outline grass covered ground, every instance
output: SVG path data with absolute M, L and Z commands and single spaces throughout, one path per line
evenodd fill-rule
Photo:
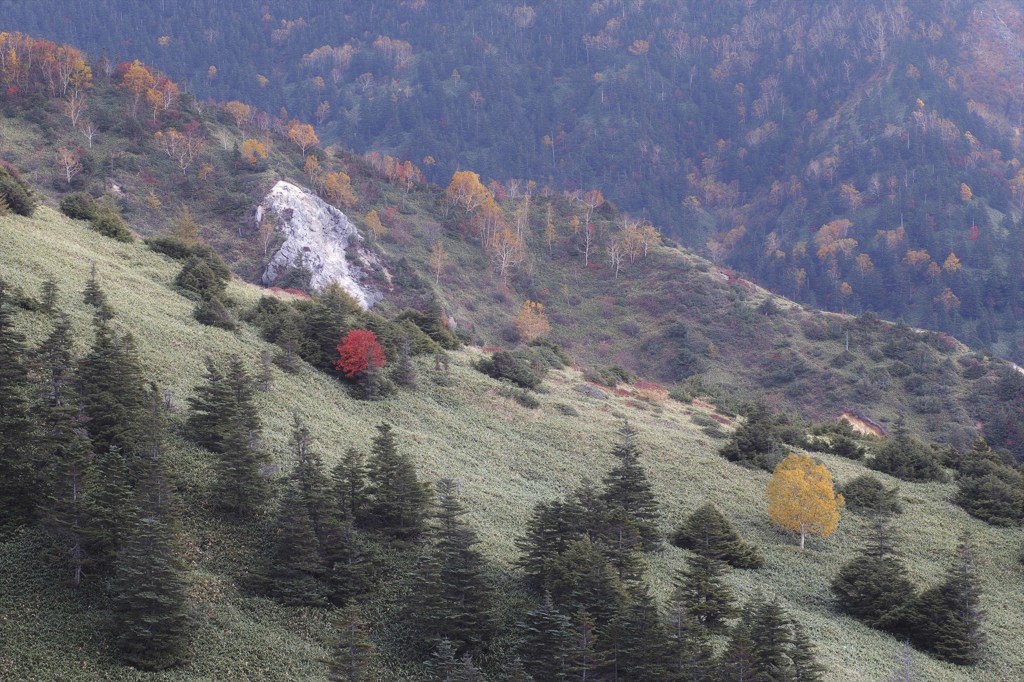
M 859 548 L 864 519 L 846 513 L 835 536 L 801 551 L 792 537 L 774 530 L 765 513 L 766 473 L 745 470 L 716 456 L 721 440 L 707 434 L 707 410 L 699 406 L 611 394 L 605 401 L 585 396 L 576 389 L 584 381 L 575 369 L 551 373 L 539 408 L 532 411 L 497 393 L 498 384 L 470 367 L 479 350 L 452 354 L 451 387 L 437 384 L 432 362 L 419 361 L 419 387 L 379 403 L 355 401 L 331 378 L 306 368 L 291 376 L 275 369 L 273 391 L 258 394 L 266 447 L 284 469 L 293 411 L 305 418 L 329 467 L 350 447 L 367 448 L 378 422 L 394 423 L 401 447 L 414 455 L 422 478 L 457 477 L 488 556 L 507 564 L 515 555 L 514 544 L 534 503 L 570 492 L 585 475 L 597 480 L 610 466 L 615 433 L 625 417 L 639 429 L 647 469 L 663 507 L 666 532 L 705 501 L 715 501 L 748 540 L 755 542 L 766 555 L 767 567 L 758 571 L 735 571 L 726 578 L 741 598 L 760 592 L 777 597 L 809 629 L 831 680 L 884 680 L 895 671 L 900 643 L 836 612 L 828 583 Z M 282 608 L 267 600 L 243 596 L 226 572 L 244 569 L 247 556 L 232 528 L 187 515 L 180 543 L 188 563 L 197 623 L 192 664 L 179 670 L 145 675 L 117 665 L 103 638 L 109 614 L 102 609 L 99 585 L 74 593 L 40 556 L 41 539 L 28 530 L 0 539 L 0 679 L 305 680 L 326 678 L 323 660 L 332 637 L 331 614 L 315 610 Z M 192 320 L 193 303 L 175 292 L 172 283 L 180 265 L 137 245 L 125 245 L 104 238 L 44 207 L 31 219 L 0 217 L 0 277 L 35 296 L 48 276 L 60 287 L 59 308 L 71 312 L 81 353 L 91 340 L 89 310 L 80 299 L 93 262 L 116 315 L 113 325 L 133 332 L 147 376 L 169 391 L 180 423 L 192 388 L 202 380 L 204 356 L 241 355 L 255 372 L 260 352 L 273 349 L 244 324 L 237 334 L 199 325 Z M 958 669 L 914 652 L 914 665 L 921 680 L 1013 680 L 1024 676 L 1024 571 L 1019 561 L 1022 537 L 1020 529 L 996 529 L 969 517 L 951 503 L 953 484 L 902 484 L 900 496 L 906 511 L 897 521 L 901 552 L 919 586 L 941 581 L 961 531 L 970 531 L 977 548 L 989 642 L 985 663 L 975 669 Z M 205 455 L 175 435 L 169 456 L 186 511 L 204 505 L 209 468 Z M 669 547 L 651 560 L 651 580 L 662 599 L 670 593 L 672 573 L 683 566 L 685 552 Z M 16 316 L 33 343 L 47 335 L 52 321 L 40 312 Z M 864 471 L 858 463 L 822 455 L 840 484 Z M 228 291 L 241 307 L 253 303 L 263 292 L 236 281 Z

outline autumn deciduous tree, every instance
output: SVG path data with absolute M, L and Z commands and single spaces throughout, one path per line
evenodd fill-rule
M 445 251 L 443 243 L 439 240 L 432 247 L 430 258 L 430 265 L 435 274 L 435 284 L 439 284 L 440 277 L 449 259 L 447 252 Z
M 245 161 L 252 167 L 256 167 L 267 158 L 268 154 L 264 145 L 259 141 L 250 138 L 245 140 L 242 144 L 239 151 L 242 158 Z
M 461 206 L 466 212 L 471 213 L 481 206 L 486 199 L 491 198 L 491 193 L 481 182 L 478 174 L 471 171 L 458 171 L 453 174 L 451 181 L 445 191 L 446 203 L 446 208 L 455 205 Z
M 353 206 L 359 201 L 352 187 L 350 176 L 342 171 L 328 173 L 322 177 L 323 192 L 328 202 L 340 208 L 348 208 Z
M 383 349 L 378 342 L 376 336 L 371 330 L 357 329 L 348 332 L 337 347 L 339 357 L 334 364 L 335 369 L 342 371 L 347 378 L 354 378 L 363 374 L 384 367 L 385 361 L 385 355 Z
M 527 300 L 522 305 L 515 321 L 515 325 L 521 339 L 527 342 L 546 336 L 550 333 L 551 326 L 544 311 L 543 303 Z
M 146 91 L 155 85 L 156 79 L 148 67 L 142 64 L 138 59 L 124 68 L 120 86 L 132 96 L 131 114 L 133 118 L 136 116 L 139 104 Z
M 313 128 L 310 124 L 302 124 L 294 121 L 289 127 L 287 131 L 287 135 L 290 140 L 299 147 L 304 158 L 308 149 L 320 143 L 319 140 Z
M 840 510 L 844 504 L 843 496 L 835 492 L 831 475 L 825 466 L 814 461 L 810 456 L 791 453 L 776 467 L 767 489 L 769 515 L 775 523 L 789 530 L 800 533 L 800 546 L 804 549 L 806 536 L 811 534 L 826 538 L 836 530 L 840 517 Z

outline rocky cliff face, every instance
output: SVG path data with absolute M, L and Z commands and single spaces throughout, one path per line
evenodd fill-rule
M 272 286 L 283 273 L 301 263 L 312 272 L 311 287 L 319 289 L 335 281 L 367 309 L 383 297 L 371 282 L 371 273 L 375 270 L 387 276 L 377 256 L 366 249 L 356 228 L 343 212 L 325 202 L 311 193 L 291 183 L 279 181 L 257 206 L 255 219 L 258 226 L 266 216 L 275 221 L 275 229 L 286 238 L 284 243 L 274 254 L 262 277 L 263 285 Z

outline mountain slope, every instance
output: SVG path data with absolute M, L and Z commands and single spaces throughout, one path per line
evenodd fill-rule
M 665 532 L 706 501 L 719 503 L 745 536 L 760 546 L 768 558 L 765 571 L 731 573 L 726 580 L 741 596 L 760 591 L 775 596 L 810 629 L 831 679 L 883 679 L 894 667 L 900 643 L 835 613 L 827 581 L 855 553 L 866 520 L 847 514 L 837 535 L 803 552 L 769 524 L 763 510 L 766 474 L 736 467 L 714 454 L 718 442 L 697 426 L 709 422 L 706 408 L 667 401 L 614 396 L 600 401 L 576 391 L 582 377 L 572 370 L 553 373 L 538 410 L 529 410 L 498 394 L 496 383 L 468 367 L 477 351 L 454 354 L 451 387 L 434 384 L 429 363 L 419 363 L 420 387 L 379 403 L 353 400 L 335 381 L 306 367 L 293 376 L 274 370 L 274 390 L 257 398 L 266 442 L 276 464 L 287 470 L 286 441 L 292 410 L 305 418 L 328 465 L 336 462 L 347 447 L 366 448 L 375 424 L 384 419 L 395 424 L 401 447 L 411 452 L 424 478 L 457 477 L 487 554 L 505 571 L 532 503 L 569 492 L 584 477 L 608 469 L 615 430 L 626 417 L 640 430 L 644 460 L 663 510 Z M 94 262 L 115 313 L 114 325 L 133 331 L 147 375 L 170 391 L 170 400 L 180 410 L 202 375 L 202 357 L 238 353 L 253 367 L 260 351 L 271 349 L 244 324 L 237 335 L 196 324 L 191 318 L 191 303 L 171 287 L 178 265 L 137 245 L 122 245 L 44 208 L 34 218 L 0 217 L 0 275 L 31 294 L 50 276 L 59 283 L 59 306 L 71 312 L 81 352 L 88 337 L 88 312 L 78 297 Z M 174 435 L 167 457 L 187 512 L 179 542 L 189 565 L 190 594 L 199 617 L 191 665 L 154 676 L 162 679 L 239 676 L 255 679 L 317 679 L 325 674 L 320 661 L 330 640 L 325 611 L 280 608 L 265 599 L 245 597 L 231 579 L 246 568 L 250 549 L 234 529 L 206 518 L 209 466 L 204 453 Z M 0 625 L 7 646 L 0 662 L 5 673 L 21 679 L 61 679 L 72 673 L 108 679 L 136 679 L 138 674 L 114 664 L 101 636 L 109 615 L 97 585 L 75 594 L 40 560 L 40 536 L 25 529 L 3 539 L 2 612 L 33 617 L 7 617 Z M 900 520 L 900 546 L 915 580 L 930 584 L 942 576 L 960 531 L 971 531 L 977 545 L 991 647 L 978 670 L 956 669 L 915 653 L 915 668 L 928 679 L 957 680 L 1006 679 L 1023 665 L 1014 642 L 1024 637 L 1017 529 L 997 529 L 970 518 L 949 503 L 950 485 L 903 483 L 901 497 L 908 511 Z M 682 566 L 684 552 L 670 548 L 651 557 L 652 581 L 662 600 L 670 588 L 671 573 Z M 20 313 L 16 321 L 36 343 L 48 332 L 52 321 L 42 313 Z M 821 456 L 840 483 L 855 477 L 864 468 L 843 458 Z M 253 302 L 262 291 L 235 281 L 228 293 L 241 304 Z M 574 407 L 579 417 L 565 415 L 558 404 Z M 183 413 L 171 416 L 178 434 Z

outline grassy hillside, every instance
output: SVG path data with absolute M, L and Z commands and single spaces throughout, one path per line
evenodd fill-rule
M 623 417 L 639 428 L 646 465 L 664 511 L 663 531 L 705 502 L 713 500 L 768 557 L 765 570 L 732 573 L 725 579 L 744 598 L 758 591 L 778 596 L 789 611 L 809 627 L 831 680 L 880 680 L 895 669 L 899 643 L 836 613 L 827 582 L 857 550 L 864 520 L 846 514 L 837 534 L 801 552 L 789 536 L 776 532 L 765 517 L 763 492 L 769 475 L 731 465 L 714 453 L 721 440 L 708 435 L 706 408 L 624 394 L 597 401 L 576 391 L 583 379 L 575 369 L 552 373 L 538 410 L 529 410 L 497 394 L 498 384 L 469 367 L 478 350 L 453 354 L 453 387 L 440 386 L 432 380 L 433 367 L 421 362 L 419 387 L 381 402 L 356 402 L 336 382 L 306 367 L 293 376 L 275 371 L 273 391 L 258 396 L 266 446 L 282 466 L 293 410 L 305 417 L 329 466 L 349 447 L 367 448 L 375 425 L 384 419 L 395 424 L 401 447 L 413 454 L 423 478 L 457 477 L 487 554 L 506 567 L 532 504 L 570 491 L 584 476 L 597 477 L 611 465 L 610 448 Z M 34 295 L 48 276 L 58 280 L 60 308 L 71 311 L 82 351 L 90 339 L 89 314 L 79 297 L 94 262 L 116 315 L 114 325 L 134 333 L 147 375 L 171 393 L 177 430 L 191 389 L 201 380 L 203 356 L 242 355 L 254 369 L 261 350 L 271 350 L 245 325 L 235 334 L 197 325 L 191 318 L 192 303 L 174 292 L 171 283 L 180 266 L 137 245 L 117 244 L 43 207 L 33 219 L 0 217 L 0 276 Z M 175 436 L 168 457 L 187 513 L 179 543 L 190 567 L 191 596 L 199 621 L 192 664 L 176 671 L 145 676 L 149 679 L 323 679 L 330 614 L 316 610 L 280 608 L 268 600 L 243 596 L 229 576 L 245 571 L 248 550 L 232 529 L 192 512 L 205 506 L 209 466 L 201 452 Z M 67 589 L 39 557 L 40 538 L 27 530 L 2 538 L 0 582 L 0 674 L 17 680 L 140 679 L 142 675 L 117 665 L 102 636 L 109 618 L 97 585 L 78 593 Z M 1024 667 L 1017 642 L 1024 638 L 1024 584 L 1018 559 L 1022 536 L 1018 529 L 995 529 L 969 517 L 950 503 L 952 485 L 903 483 L 900 496 L 907 511 L 899 520 L 900 547 L 915 580 L 930 585 L 943 575 L 960 532 L 970 530 L 977 545 L 990 645 L 979 669 L 956 669 L 915 652 L 914 664 L 923 680 L 1002 680 L 1015 678 Z M 652 580 L 661 599 L 669 592 L 672 573 L 683 565 L 684 552 L 670 547 L 652 558 Z M 53 322 L 40 313 L 22 313 L 17 322 L 38 343 Z M 864 471 L 859 464 L 825 455 L 822 459 L 841 483 Z M 235 281 L 228 292 L 241 306 L 255 301 L 261 290 Z M 557 405 L 574 407 L 579 416 L 567 416 Z M 400 671 L 390 671 L 388 679 L 401 679 Z

